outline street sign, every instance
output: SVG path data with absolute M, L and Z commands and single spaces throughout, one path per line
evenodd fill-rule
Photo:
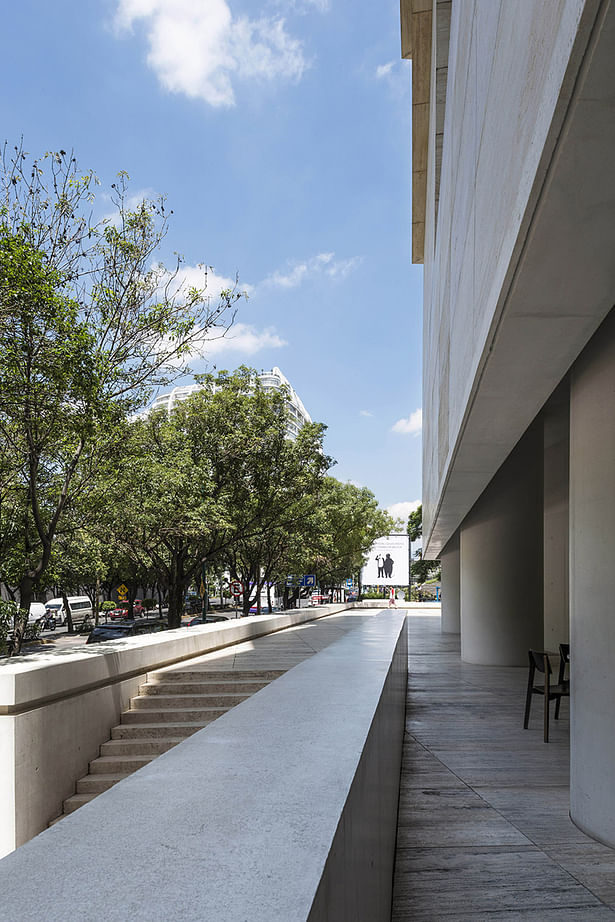
M 230 588 L 231 593 L 235 598 L 241 595 L 243 591 L 243 587 L 240 581 L 232 581 Z
M 125 597 L 128 592 L 128 587 L 127 587 L 123 584 L 117 588 L 117 590 L 118 596 L 121 598 Z
M 353 587 L 353 580 L 352 578 L 348 578 L 346 581 L 346 587 L 350 589 L 354 588 Z
M 286 581 L 286 586 L 289 588 L 294 588 L 298 587 L 302 585 L 301 578 L 293 575 L 288 575 Z
M 315 575 L 305 575 L 301 577 L 300 584 L 303 587 L 316 587 L 316 579 Z

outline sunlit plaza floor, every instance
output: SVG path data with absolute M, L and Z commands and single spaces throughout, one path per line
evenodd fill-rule
M 475 922 L 479 920 L 598 920 L 615 918 L 615 852 L 584 835 L 569 819 L 569 701 L 563 700 L 559 722 L 551 721 L 550 743 L 543 743 L 542 698 L 534 696 L 529 730 L 522 729 L 528 669 L 474 666 L 461 663 L 459 635 L 441 634 L 439 616 L 409 615 L 409 677 L 392 920 Z

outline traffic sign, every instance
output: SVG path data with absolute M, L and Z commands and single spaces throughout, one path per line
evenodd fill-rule
M 121 598 L 125 597 L 128 592 L 128 587 L 127 587 L 123 584 L 117 588 L 117 590 L 118 596 Z
M 354 588 L 353 587 L 353 578 L 348 578 L 346 581 L 346 587 L 350 589 Z
M 316 579 L 315 575 L 305 575 L 301 577 L 300 584 L 303 587 L 316 587 Z
M 241 582 L 237 581 L 232 581 L 230 588 L 231 593 L 235 598 L 241 595 L 243 591 L 243 587 Z

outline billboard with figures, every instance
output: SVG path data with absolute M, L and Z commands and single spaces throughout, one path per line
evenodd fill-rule
M 362 586 L 374 585 L 379 586 L 407 586 L 409 581 L 409 538 L 407 534 L 395 534 L 379 538 L 370 548 L 367 561 L 362 571 Z

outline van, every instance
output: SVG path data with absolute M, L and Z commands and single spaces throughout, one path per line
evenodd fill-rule
M 87 619 L 93 617 L 93 610 L 91 600 L 86 596 L 69 596 L 67 599 L 72 616 L 73 624 L 81 623 Z M 54 616 L 58 624 L 64 625 L 67 621 L 67 613 L 65 610 L 62 597 L 49 600 L 45 603 L 45 607 L 48 614 Z
M 45 617 L 46 612 L 46 608 L 45 604 L 37 602 L 32 602 L 29 609 L 28 624 L 36 623 L 40 620 Z

